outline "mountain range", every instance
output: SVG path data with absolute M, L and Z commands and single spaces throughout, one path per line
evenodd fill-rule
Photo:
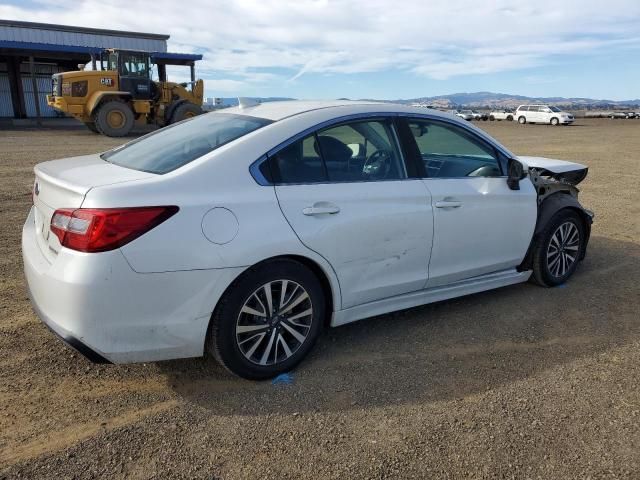
M 571 106 L 575 108 L 612 108 L 626 106 L 636 106 L 640 105 L 640 99 L 618 101 L 577 97 L 531 97 L 519 95 L 489 92 L 475 92 L 471 93 L 457 93 L 446 95 L 408 99 L 401 99 L 393 101 L 399 103 L 415 103 L 431 105 L 438 107 L 451 107 L 455 106 L 480 107 L 516 107 L 521 104 L 536 103 L 551 105 L 564 106 Z
M 513 108 L 523 104 L 542 104 L 569 107 L 576 109 L 611 109 L 627 107 L 640 107 L 640 99 L 618 101 L 577 97 L 532 97 L 520 95 L 489 92 L 474 92 L 472 93 L 455 93 L 446 95 L 418 97 L 418 98 L 390 100 L 376 100 L 378 101 L 406 104 L 414 104 L 429 105 L 438 108 L 451 108 L 463 106 L 471 108 L 489 107 L 494 108 Z M 222 98 L 222 106 L 238 106 L 238 98 Z M 287 97 L 259 97 L 255 99 L 261 102 L 281 100 L 294 100 Z M 360 99 L 364 100 L 374 100 L 376 99 Z M 347 100 L 345 97 L 339 100 Z

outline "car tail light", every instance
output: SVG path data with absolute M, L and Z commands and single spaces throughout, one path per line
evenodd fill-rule
M 102 209 L 59 209 L 54 212 L 51 221 L 51 230 L 59 239 L 62 246 L 84 252 L 101 252 L 115 249 L 128 243 L 152 229 L 172 216 L 180 209 L 176 206 L 160 206 L 158 207 L 112 208 Z

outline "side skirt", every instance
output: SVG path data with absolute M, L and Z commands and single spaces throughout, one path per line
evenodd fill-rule
M 335 327 L 366 318 L 391 312 L 471 294 L 519 283 L 526 282 L 532 274 L 530 270 L 519 272 L 515 269 L 510 269 L 479 276 L 456 282 L 451 284 L 404 294 L 334 312 L 330 326 Z

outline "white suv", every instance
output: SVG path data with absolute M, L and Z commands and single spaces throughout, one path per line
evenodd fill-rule
M 515 117 L 520 124 L 531 123 L 544 123 L 553 125 L 557 125 L 561 124 L 566 125 L 573 123 L 574 117 L 571 113 L 565 112 L 554 106 L 542 105 L 520 105 L 515 113 Z

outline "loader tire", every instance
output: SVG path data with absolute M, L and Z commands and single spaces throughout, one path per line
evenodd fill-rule
M 121 100 L 116 99 L 108 101 L 100 106 L 95 116 L 95 125 L 100 133 L 112 137 L 121 137 L 129 134 L 133 127 L 134 123 L 134 115 L 128 104 Z
M 100 133 L 96 126 L 94 122 L 86 122 L 85 125 L 88 129 L 94 133 L 98 134 Z
M 201 107 L 191 103 L 184 103 L 177 107 L 172 115 L 171 120 L 171 124 L 190 118 L 194 117 L 203 113 Z

